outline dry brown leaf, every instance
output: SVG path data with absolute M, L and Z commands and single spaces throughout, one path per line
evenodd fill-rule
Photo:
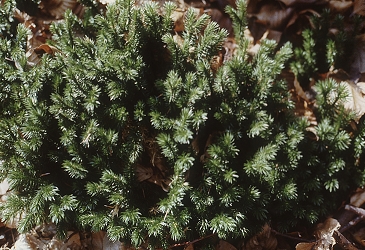
M 34 229 L 37 234 L 43 238 L 50 239 L 54 237 L 56 235 L 57 231 L 57 226 L 53 223 L 48 223 L 50 224 L 45 224 L 38 226 Z
M 177 10 L 173 11 L 170 17 L 173 20 L 174 24 L 174 28 L 175 32 L 180 32 L 184 30 L 184 25 L 183 20 L 184 22 L 184 17 L 185 11 L 180 9 L 175 9 Z
M 71 9 L 71 10 L 76 6 L 77 2 L 77 0 L 42 0 L 39 6 L 43 13 L 44 13 L 53 17 L 57 19 L 62 18 L 64 14 L 67 9 Z
M 266 38 L 270 40 L 273 40 L 277 42 L 275 43 L 279 43 L 281 39 L 282 33 L 284 32 L 273 30 L 269 30 L 269 31 Z
M 43 44 L 39 46 L 34 49 L 34 51 L 38 54 L 42 54 L 46 53 L 52 55 L 53 55 L 57 52 L 59 52 L 59 50 L 55 47 L 47 44 Z
M 324 1 L 312 0 L 278 0 L 283 3 L 288 7 L 291 6 L 297 6 L 310 5 L 321 4 L 323 3 L 320 3 Z
M 275 250 L 277 247 L 278 243 L 276 238 L 271 232 L 271 228 L 269 225 L 265 224 L 262 231 L 254 236 L 245 244 L 244 249 L 247 250 Z
M 361 246 L 365 248 L 365 228 L 360 228 L 360 229 L 356 231 L 356 232 L 352 234 L 354 239 L 355 239 L 355 241 L 361 245 Z
M 263 34 L 268 30 L 283 31 L 287 25 L 294 13 L 294 8 L 286 8 L 280 5 L 280 3 L 271 1 L 273 2 L 268 2 L 263 5 L 260 9 L 258 13 L 248 13 L 249 20 L 248 22 L 248 26 L 251 33 L 254 38 L 255 43 L 262 38 Z
M 329 9 L 335 13 L 344 13 L 348 11 L 353 5 L 353 3 L 354 2 L 350 1 L 333 0 L 329 1 Z
M 365 34 L 361 34 L 363 35 L 359 35 L 356 39 L 356 42 L 353 54 L 353 59 L 351 63 L 351 69 L 350 67 L 351 76 L 351 80 L 355 81 L 356 82 L 360 77 L 362 73 L 365 73 Z
M 354 111 L 356 114 L 356 120 L 360 119 L 363 114 L 365 114 L 365 96 L 364 98 L 365 83 L 361 83 L 355 84 L 351 82 L 347 81 L 345 82 L 341 82 L 342 85 L 345 86 L 348 96 L 345 102 L 344 103 L 345 108 L 349 110 Z
M 288 22 L 286 28 L 288 28 L 293 25 L 297 25 L 295 26 L 297 27 L 295 31 L 298 35 L 299 34 L 303 31 L 301 30 L 308 28 L 308 25 L 312 25 L 313 26 L 311 23 L 311 17 L 314 16 L 319 16 L 319 13 L 312 9 L 305 9 L 294 13 L 291 18 Z
M 290 19 L 294 12 L 294 8 L 283 8 L 277 5 L 267 4 L 261 8 L 259 13 L 256 16 L 257 18 L 260 22 L 265 23 L 269 30 L 270 29 L 277 30 L 281 30 L 287 26 L 287 23 Z
M 37 233 L 31 233 L 21 234 L 11 249 L 14 250 L 36 250 L 40 249 L 55 250 L 79 250 L 84 249 L 82 244 L 80 240 L 80 235 L 71 231 L 68 232 L 69 237 L 66 241 L 60 240 L 54 237 L 52 239 L 48 239 L 40 237 Z
M 353 206 L 358 207 L 362 206 L 365 202 L 365 189 L 359 189 L 355 192 L 356 193 L 352 195 L 350 199 L 350 204 Z
M 102 249 L 105 250 L 118 250 L 122 249 L 123 245 L 120 241 L 113 242 L 109 240 L 109 237 L 108 239 L 107 234 L 105 234 L 103 238 L 103 245 Z
M 42 44 L 37 47 L 33 49 L 28 50 L 28 52 L 26 53 L 28 61 L 28 64 L 31 66 L 37 65 L 40 61 L 43 54 L 48 54 L 53 55 L 57 52 L 59 52 L 59 51 L 56 47 L 49 45 L 45 44 Z
M 297 244 L 296 249 L 297 250 L 331 250 L 336 243 L 336 242 L 333 236 L 334 232 L 338 230 L 340 228 L 340 224 L 337 220 L 332 218 L 328 218 L 324 223 L 320 223 L 317 227 L 317 229 L 315 232 L 316 242 L 312 243 L 301 243 Z
M 238 249 L 231 244 L 226 241 L 222 240 L 220 240 L 217 245 L 216 244 L 215 250 L 236 250 Z
M 213 21 L 219 24 L 220 27 L 225 29 L 227 30 L 230 37 L 233 37 L 233 33 L 232 22 L 228 15 L 221 11 L 223 10 L 216 8 L 208 8 L 203 12 L 209 15 L 210 15 L 212 21 Z
M 332 249 L 332 246 L 336 244 L 335 240 L 333 236 L 334 231 L 339 229 L 341 225 L 339 223 L 336 219 L 332 218 L 328 218 L 324 223 L 318 225 L 318 228 L 315 234 L 317 241 L 316 243 L 317 247 L 316 249 L 320 250 L 324 249 L 322 250 Z
M 185 250 L 194 250 L 194 244 L 191 243 L 187 245 L 184 249 Z
M 182 32 L 184 29 L 184 21 L 186 9 L 182 9 L 178 8 L 179 9 L 174 10 L 171 15 L 170 17 L 174 23 L 174 31 L 177 32 Z M 191 9 L 195 12 L 196 16 L 199 16 L 203 14 L 204 12 L 205 11 L 201 8 L 190 7 L 190 9 Z
M 99 0 L 99 2 L 105 5 L 114 3 L 117 1 L 115 0 Z
M 170 179 L 162 177 L 160 174 L 154 174 L 151 178 L 147 179 L 147 181 L 157 185 L 161 187 L 163 190 L 167 192 L 169 190 L 171 181 Z
M 355 14 L 364 16 L 365 14 L 365 2 L 362 0 L 354 0 L 353 5 L 353 10 L 352 14 Z
M 10 187 L 9 186 L 8 180 L 6 179 L 4 180 L 0 183 L 0 196 L 3 196 L 7 194 L 9 190 Z
M 317 125 L 317 121 L 316 117 L 314 113 L 314 103 L 315 105 L 314 98 L 315 94 L 312 88 L 307 91 L 308 92 L 304 91 L 300 84 L 295 76 L 291 70 L 285 70 L 281 73 L 281 77 L 289 83 L 288 87 L 290 92 L 292 96 L 292 100 L 295 104 L 295 114 L 300 117 L 304 117 L 310 122 L 310 126 L 306 129 L 307 131 L 307 135 L 310 139 L 314 140 L 318 140 L 318 136 L 316 135 L 316 131 L 315 126 Z
M 172 181 L 168 178 L 163 176 L 159 170 L 153 171 L 154 170 L 150 167 L 146 167 L 139 164 L 135 168 L 137 180 L 140 182 L 145 181 L 146 181 L 150 182 L 159 186 L 164 190 L 167 191 L 169 190 L 169 186 L 171 182 Z
M 18 239 L 14 244 L 12 248 L 10 249 L 15 250 L 37 250 L 37 245 L 40 246 L 42 246 L 40 240 L 38 243 L 38 240 L 31 239 L 26 235 L 28 234 L 21 234 Z
M 338 231 L 335 231 L 334 234 L 334 238 L 336 239 L 337 245 L 341 248 L 345 250 L 360 250 L 354 246 L 349 240 Z
M 145 167 L 141 165 L 137 165 L 136 168 L 136 173 L 137 179 L 140 183 L 141 182 L 150 178 L 153 176 L 153 169 L 149 167 Z
M 313 250 L 314 247 L 316 243 L 314 242 L 310 242 L 312 243 L 298 243 L 296 246 L 296 250 Z

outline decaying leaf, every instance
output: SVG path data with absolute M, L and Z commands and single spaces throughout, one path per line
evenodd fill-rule
M 315 242 L 311 242 L 309 243 L 303 242 L 305 243 L 298 243 L 296 246 L 296 250 L 313 250 L 314 245 L 315 247 Z
M 285 5 L 289 7 L 290 6 L 295 6 L 312 5 L 319 4 L 319 2 L 323 2 L 324 1 L 312 0 L 281 0 L 279 1 L 285 4 Z
M 347 91 L 348 96 L 344 104 L 345 108 L 349 110 L 354 111 L 356 114 L 356 118 L 360 120 L 361 116 L 365 114 L 365 83 L 361 83 L 355 84 L 351 82 L 347 81 L 348 82 L 341 82 L 341 84 L 345 86 Z
M 141 182 L 150 178 L 153 176 L 153 169 L 149 167 L 145 167 L 141 165 L 138 164 L 136 167 L 136 173 L 137 179 L 140 183 Z
M 362 0 L 354 0 L 353 5 L 353 10 L 352 14 L 365 15 L 365 2 Z
M 350 203 L 352 206 L 359 207 L 365 203 L 365 189 L 359 189 L 351 196 L 350 201 Z
M 50 45 L 44 44 L 42 44 L 37 47 L 33 49 L 28 50 L 28 51 L 26 54 L 28 60 L 28 64 L 31 66 L 37 65 L 40 61 L 43 54 L 46 54 L 53 55 L 57 52 L 59 52 L 59 50 L 55 47 Z
M 353 59 L 351 63 L 350 73 L 351 77 L 350 79 L 355 82 L 359 79 L 362 73 L 365 73 L 365 34 L 361 35 L 356 38 L 356 41 L 353 54 Z
M 348 11 L 353 5 L 353 3 L 352 1 L 348 1 L 332 0 L 333 1 L 329 1 L 329 9 L 334 12 L 337 13 L 344 13 Z
M 184 249 L 185 250 L 194 250 L 194 244 L 191 243 L 187 245 Z
M 360 250 L 354 246 L 349 240 L 338 231 L 335 231 L 334 233 L 334 237 L 338 246 L 345 250 Z
M 115 2 L 117 0 L 99 0 L 99 2 L 105 5 L 107 4 L 111 4 Z
M 252 237 L 244 246 L 243 250 L 275 250 L 277 247 L 278 243 L 276 238 L 272 232 L 271 231 L 271 227 L 267 224 L 266 223 L 261 232 Z
M 12 248 L 10 249 L 15 250 L 37 250 L 37 246 L 38 242 L 33 239 L 31 239 L 26 235 L 28 234 L 21 234 L 18 239 L 14 244 Z
M 73 9 L 76 5 L 77 4 L 77 0 L 42 0 L 39 6 L 43 13 L 47 15 L 49 15 L 57 19 L 61 18 L 64 14 L 67 9 Z
M 9 194 L 11 193 L 9 183 L 7 179 L 4 179 L 0 184 L 0 202 L 6 202 L 7 199 Z M 8 228 L 9 228 L 13 229 L 18 227 L 18 224 L 21 217 L 21 215 L 18 216 L 10 221 L 4 222 L 0 222 L 0 226 L 5 226 Z
M 361 245 L 364 249 L 365 247 L 365 228 L 360 228 L 358 231 L 357 229 L 355 233 L 353 233 L 353 237 L 357 243 Z
M 69 231 L 66 240 L 60 240 L 55 237 L 49 238 L 45 238 L 35 233 L 31 233 L 21 234 L 11 249 L 14 250 L 36 250 L 40 249 L 49 250 L 80 250 L 84 249 L 107 250 L 130 250 L 135 249 L 126 246 L 119 241 L 113 242 L 108 239 L 106 232 L 102 231 L 92 234 L 89 238 L 84 237 L 81 240 L 80 233 Z
M 5 197 L 8 192 L 10 187 L 9 186 L 8 180 L 7 179 L 3 180 L 0 184 L 0 191 L 1 201 L 4 201 Z
M 231 244 L 226 241 L 222 240 L 220 240 L 217 245 L 216 244 L 215 250 L 236 250 L 238 249 Z
M 218 23 L 220 27 L 225 29 L 227 30 L 230 37 L 233 37 L 232 21 L 226 13 L 221 11 L 221 9 L 215 8 L 209 8 L 204 11 L 204 13 L 208 14 L 211 18 L 211 20 Z
M 184 22 L 184 17 L 185 11 L 184 11 L 180 9 L 176 9 L 170 16 L 174 23 L 174 29 L 176 32 L 180 32 L 184 30 L 184 25 L 183 20 Z
M 174 23 L 174 31 L 177 32 L 182 32 L 184 29 L 184 21 L 186 9 L 181 9 L 179 8 L 174 11 L 173 12 L 170 17 Z M 203 14 L 203 9 L 199 8 L 190 7 L 195 13 L 198 17 L 199 16 Z
M 57 231 L 57 226 L 53 223 L 49 223 L 47 224 L 39 225 L 34 229 L 37 235 L 43 238 L 47 239 L 51 239 L 56 235 Z
M 297 244 L 296 249 L 297 250 L 331 250 L 336 243 L 336 242 L 333 236 L 334 232 L 336 231 L 340 228 L 340 224 L 337 220 L 332 218 L 328 218 L 324 223 L 320 223 L 317 227 L 317 231 L 316 229 L 315 234 L 316 241 L 312 243 L 301 243 Z

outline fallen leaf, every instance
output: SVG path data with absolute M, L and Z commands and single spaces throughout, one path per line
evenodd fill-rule
M 358 207 L 362 206 L 365 202 L 365 189 L 359 189 L 355 192 L 356 193 L 352 195 L 350 199 L 350 204 L 353 206 Z
M 360 250 L 354 246 L 349 240 L 338 231 L 335 231 L 333 236 L 335 237 L 337 245 L 341 248 L 347 250 Z
M 232 22 L 228 15 L 221 11 L 221 9 L 215 8 L 205 9 L 204 13 L 208 14 L 211 18 L 211 20 L 218 23 L 220 27 L 226 29 L 228 32 L 230 37 L 234 36 L 233 35 Z
M 329 8 L 332 12 L 337 13 L 344 13 L 348 11 L 353 5 L 353 2 L 351 1 L 344 1 L 336 0 L 333 0 L 329 1 Z
M 364 16 L 365 14 L 365 2 L 362 0 L 354 0 L 353 5 L 353 10 L 352 15 L 354 15 L 355 14 Z
M 281 6 L 279 2 L 266 2 L 260 9 L 258 13 L 248 13 L 249 20 L 248 22 L 248 26 L 251 33 L 254 38 L 255 43 L 260 40 L 264 33 L 268 30 L 283 31 L 287 26 L 287 25 L 294 13 L 294 8 Z
M 296 250 L 313 250 L 314 247 L 316 243 L 314 242 L 310 242 L 312 243 L 298 243 L 296 246 Z
M 357 36 L 353 54 L 353 59 L 351 63 L 350 72 L 350 76 L 352 81 L 357 82 L 360 77 L 362 73 L 365 73 L 365 34 Z
M 325 1 L 311 0 L 278 0 L 281 2 L 285 4 L 285 5 L 289 7 L 290 6 L 295 6 L 312 5 L 321 4 Z
M 99 2 L 105 5 L 107 4 L 111 4 L 116 2 L 116 0 L 99 0 Z
M 346 88 L 348 96 L 345 102 L 344 103 L 345 108 L 349 110 L 354 111 L 356 114 L 356 118 L 357 120 L 361 118 L 365 113 L 365 98 L 364 94 L 365 88 L 365 83 L 361 83 L 355 84 L 351 82 L 347 81 L 345 82 L 341 82 L 340 84 L 344 85 Z
M 226 241 L 222 240 L 220 240 L 217 245 L 216 244 L 215 250 L 236 250 L 238 249 L 231 244 Z
M 14 250 L 37 250 L 37 243 L 33 242 L 29 242 L 30 240 L 27 236 L 26 234 L 21 234 L 18 239 L 14 244 L 12 248 Z
M 9 184 L 7 179 L 3 180 L 0 184 L 0 196 L 3 196 L 7 194 L 9 190 Z
M 184 17 L 185 11 L 184 11 L 180 9 L 175 9 L 177 10 L 173 11 L 170 17 L 174 23 L 174 31 L 176 32 L 180 32 L 184 30 L 184 25 L 183 20 L 184 22 Z
M 136 173 L 137 179 L 140 183 L 141 182 L 150 178 L 153 176 L 153 172 L 152 168 L 148 167 L 145 167 L 141 165 L 137 165 L 136 168 Z
M 276 238 L 271 232 L 271 227 L 267 224 L 265 224 L 261 232 L 252 237 L 245 245 L 245 250 L 275 250 L 277 247 L 278 243 Z
M 296 246 L 296 250 L 331 250 L 336 243 L 335 239 L 333 236 L 335 231 L 339 229 L 341 225 L 340 224 L 337 220 L 332 218 L 327 218 L 324 223 L 322 223 L 318 224 L 317 229 L 315 232 L 315 236 L 316 240 L 315 242 L 305 243 L 298 243 Z
M 123 244 L 119 241 L 114 242 L 110 241 L 108 237 L 107 238 L 107 234 L 105 234 L 103 238 L 103 245 L 102 249 L 105 250 L 120 250 L 122 248 Z
M 53 17 L 57 19 L 62 18 L 64 14 L 67 9 L 71 9 L 71 10 L 76 6 L 77 2 L 77 0 L 44 0 L 40 3 L 39 7 L 42 11 L 44 13 Z
M 44 44 L 42 44 L 37 47 L 33 49 L 28 50 L 28 51 L 26 54 L 28 62 L 28 63 L 30 66 L 34 66 L 38 64 L 40 61 L 43 54 L 48 54 L 53 55 L 57 52 L 59 52 L 59 50 L 55 47 L 50 45 Z
M 194 244 L 191 243 L 187 245 L 184 249 L 185 250 L 194 250 Z
M 365 248 L 365 228 L 360 228 L 360 229 L 356 231 L 356 232 L 352 234 L 353 237 L 356 241 L 358 243 Z

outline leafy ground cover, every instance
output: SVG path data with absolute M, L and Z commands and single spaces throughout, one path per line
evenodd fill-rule
M 329 104 L 317 98 L 317 94 L 321 91 L 320 86 L 328 85 L 334 89 L 338 81 L 349 96 L 343 106 L 350 110 L 356 111 L 356 116 L 350 124 L 350 131 L 357 131 L 364 111 L 364 101 L 362 89 L 364 68 L 363 57 L 364 51 L 362 18 L 363 6 L 361 1 L 249 1 L 247 6 L 248 18 L 248 29 L 242 32 L 250 42 L 247 46 L 249 54 L 253 59 L 265 44 L 264 38 L 273 39 L 281 46 L 290 41 L 294 46 L 294 56 L 290 69 L 281 73 L 281 78 L 286 80 L 291 97 L 295 104 L 296 115 L 304 117 L 311 123 L 307 130 L 313 141 L 318 141 L 319 134 L 316 128 L 321 117 L 319 104 Z M 345 197 L 336 197 L 343 200 L 343 206 L 338 208 L 337 214 L 327 214 L 331 219 L 324 220 L 317 228 L 299 228 L 291 233 L 283 234 L 270 228 L 270 220 L 263 228 L 262 232 L 238 242 L 221 241 L 215 232 L 193 240 L 167 246 L 169 248 L 198 249 L 208 245 L 217 249 L 294 249 L 331 249 L 336 242 L 336 247 L 347 249 L 361 248 L 363 243 L 363 211 L 360 207 L 363 203 L 363 190 L 359 189 Z M 71 9 L 81 20 L 86 13 L 83 5 L 75 1 L 37 1 L 20 4 L 16 10 L 14 16 L 18 22 L 23 23 L 31 30 L 27 37 L 28 65 L 36 65 L 44 54 L 52 55 L 61 51 L 45 42 L 52 37 L 51 22 L 61 22 L 66 9 Z M 67 241 L 61 241 L 54 237 L 55 233 L 54 225 L 40 225 L 31 232 L 18 236 L 10 227 L 3 227 L 4 244 L 12 245 L 15 239 L 19 237 L 13 248 L 18 249 L 99 249 L 122 249 L 128 247 L 119 242 L 112 242 L 106 238 L 103 232 L 92 234 L 69 231 Z M 226 1 L 192 2 L 177 2 L 179 9 L 172 13 L 176 34 L 173 38 L 178 44 L 183 45 L 179 32 L 184 31 L 184 21 L 188 7 L 193 7 L 194 12 L 200 14 L 207 13 L 231 34 L 234 29 L 231 20 L 225 12 L 226 6 L 236 7 L 236 3 Z M 162 175 L 164 164 L 157 160 L 153 163 L 161 167 L 159 174 L 142 167 L 137 168 L 138 181 L 158 184 L 163 190 L 168 189 L 169 181 Z M 238 43 L 231 35 L 223 45 L 222 49 L 212 62 L 213 71 L 229 61 L 235 55 Z M 100 12 L 106 11 L 107 2 L 89 2 L 82 2 Z M 336 191 L 338 183 L 328 181 L 326 189 Z M 156 145 L 152 142 L 147 142 L 151 149 L 149 153 L 155 156 L 153 149 Z M 212 142 L 206 141 L 206 147 L 211 146 Z M 18 67 L 16 60 L 8 59 Z M 203 154 L 203 161 L 210 156 Z M 344 17 L 333 17 L 339 13 Z M 327 8 L 333 12 L 325 12 Z M 3 192 L 4 200 L 7 192 Z M 327 51 L 337 51 L 332 54 Z

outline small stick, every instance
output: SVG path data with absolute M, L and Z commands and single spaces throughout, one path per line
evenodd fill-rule
M 350 205 L 346 205 L 345 208 L 346 210 L 351 211 L 359 215 L 360 217 L 365 218 L 365 209 L 364 209 Z
M 188 245 L 193 244 L 202 240 L 204 240 L 211 237 L 217 235 L 215 234 L 209 234 L 211 235 L 204 236 L 200 238 L 196 239 L 192 241 L 180 243 L 175 244 L 169 247 L 169 249 L 175 248 L 176 247 Z
M 350 228 L 354 226 L 360 222 L 364 219 L 362 216 L 357 216 L 356 218 L 351 221 L 346 225 L 340 228 L 339 232 L 342 233 L 344 232 Z
M 335 230 L 333 236 L 335 238 L 336 242 L 342 249 L 347 250 L 360 250 L 354 246 L 353 245 L 346 237 L 342 235 L 339 231 Z
M 309 242 L 314 242 L 314 240 L 310 240 L 298 237 L 294 237 L 286 234 L 283 234 L 272 229 L 271 232 L 272 232 L 277 235 L 290 239 L 300 242 L 306 242 L 311 243 Z

